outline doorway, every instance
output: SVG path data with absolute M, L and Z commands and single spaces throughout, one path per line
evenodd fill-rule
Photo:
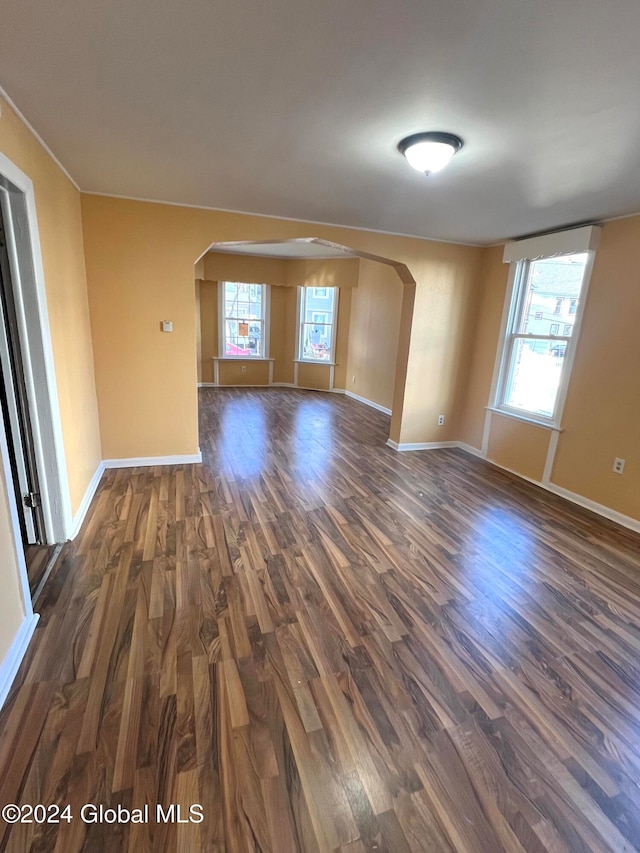
M 2 455 L 2 472 L 8 493 L 11 521 L 17 553 L 19 578 L 26 615 L 33 615 L 32 605 L 43 586 L 60 544 L 69 537 L 73 524 L 56 384 L 34 189 L 31 179 L 0 151 L 0 451 Z
M 21 345 L 13 279 L 9 254 L 4 213 L 0 205 L 0 403 L 9 454 L 10 472 L 17 508 L 22 544 L 25 556 L 30 593 L 34 599 L 56 549 L 54 545 L 48 545 L 32 424 L 32 420 L 25 379 L 23 349 Z

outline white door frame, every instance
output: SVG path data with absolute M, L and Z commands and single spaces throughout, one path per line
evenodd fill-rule
M 18 578 L 25 617 L 32 618 L 34 614 L 24 552 L 22 545 L 20 525 L 17 506 L 11 474 L 11 466 L 7 438 L 2 417 L 0 417 L 0 456 L 3 468 L 3 477 L 6 488 L 10 517 L 10 521 L 14 534 L 14 549 L 18 567 Z M 0 708 L 4 697 L 0 696 Z
M 0 197 L 4 219 L 16 304 L 16 310 L 24 362 L 25 381 L 29 406 L 32 417 L 32 428 L 47 540 L 48 544 L 65 541 L 72 529 L 72 513 L 54 365 L 33 182 L 0 151 Z M 21 539 L 20 528 L 13 525 L 19 551 Z M 8 483 L 8 490 L 12 498 L 13 486 Z

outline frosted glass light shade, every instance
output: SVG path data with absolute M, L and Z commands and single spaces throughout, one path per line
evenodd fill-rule
M 452 134 L 436 132 L 429 132 L 412 135 L 399 143 L 398 148 L 413 168 L 428 175 L 442 170 L 449 162 L 455 153 L 462 147 L 463 143 L 460 138 Z

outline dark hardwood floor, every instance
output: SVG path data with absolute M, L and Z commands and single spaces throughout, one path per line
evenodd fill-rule
M 201 390 L 202 465 L 107 471 L 78 539 L 65 547 L 40 599 L 41 620 L 0 722 L 0 803 L 71 805 L 71 823 L 8 825 L 0 822 L 0 848 L 12 851 L 309 851 L 462 851 L 469 853 L 508 851 L 629 851 L 640 847 L 640 538 L 456 450 L 399 454 L 386 447 L 388 418 L 349 399 L 295 390 Z M 84 803 L 131 810 L 151 805 L 148 824 L 83 823 L 79 815 Z M 203 823 L 158 823 L 155 804 L 202 805 Z
M 49 565 L 49 561 L 53 558 L 57 548 L 57 545 L 28 545 L 25 549 L 25 559 L 30 591 L 32 595 L 35 593 Z

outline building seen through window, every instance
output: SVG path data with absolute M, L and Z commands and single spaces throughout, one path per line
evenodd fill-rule
M 265 285 L 230 282 L 222 282 L 222 305 L 224 321 L 222 332 L 222 353 L 225 357 L 258 358 L 265 358 Z
M 303 361 L 319 361 L 332 362 L 335 337 L 334 331 L 337 312 L 337 288 L 327 288 L 301 287 L 300 293 L 299 359 Z
M 505 341 L 503 369 L 499 385 L 497 405 L 507 409 L 513 409 L 545 419 L 553 419 L 556 409 L 556 403 L 563 376 L 565 358 L 572 334 L 582 289 L 587 257 L 586 253 L 519 262 L 510 323 Z

